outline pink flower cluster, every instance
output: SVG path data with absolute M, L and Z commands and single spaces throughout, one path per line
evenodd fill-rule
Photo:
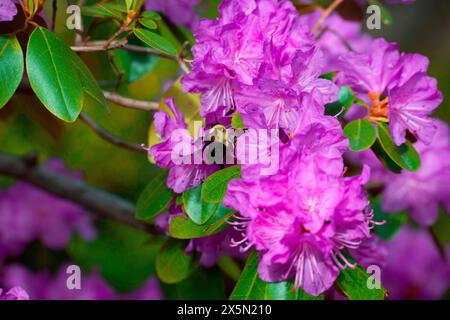
M 332 286 L 342 268 L 354 266 L 347 258 L 348 253 L 363 264 L 383 259 L 384 255 L 378 240 L 372 236 L 371 230 L 375 224 L 364 185 L 369 181 L 369 165 L 377 179 L 387 174 L 369 160 L 359 176 L 345 176 L 343 154 L 349 151 L 347 138 L 343 136 L 341 125 L 335 117 L 325 116 L 326 104 L 337 100 L 339 86 L 349 86 L 366 109 L 360 114 L 353 105 L 349 114 L 350 118 L 365 118 L 373 123 L 388 122 L 395 144 L 400 145 L 412 134 L 418 141 L 415 145 L 422 157 L 422 168 L 416 173 L 389 174 L 382 206 L 397 210 L 409 209 L 419 222 L 428 225 L 436 222 L 438 203 L 448 207 L 450 179 L 448 157 L 448 138 L 443 125 L 429 117 L 443 99 L 435 79 L 428 76 L 428 59 L 418 54 L 399 53 L 396 44 L 362 34 L 359 23 L 346 21 L 333 13 L 322 25 L 320 36 L 312 31 L 320 16 L 320 11 L 301 17 L 290 0 L 223 0 L 219 8 L 219 17 L 214 20 L 204 19 L 197 22 L 194 32 L 196 42 L 192 50 L 194 58 L 191 72 L 183 77 L 182 84 L 186 92 L 200 94 L 201 101 L 200 114 L 206 121 L 205 129 L 216 124 L 230 129 L 230 118 L 238 113 L 248 129 L 276 129 L 280 143 L 278 172 L 270 175 L 261 175 L 262 164 L 242 165 L 242 178 L 231 180 L 223 204 L 239 212 L 231 223 L 236 228 L 230 245 L 245 251 L 254 247 L 259 253 L 259 275 L 263 280 L 271 282 L 294 279 L 295 286 L 313 295 L 321 294 Z M 176 165 L 170 157 L 175 145 L 171 137 L 176 129 L 187 129 L 187 124 L 173 102 L 168 101 L 173 118 L 163 111 L 155 114 L 155 125 L 162 141 L 149 149 L 158 166 L 170 169 L 167 186 L 179 193 L 199 185 L 212 173 L 222 168 L 216 164 Z M 323 74 L 332 72 L 332 80 Z M 192 144 L 199 143 L 189 136 Z M 368 153 L 357 156 L 362 160 Z M 195 248 L 197 238 L 190 245 Z M 191 153 L 182 156 L 196 157 Z

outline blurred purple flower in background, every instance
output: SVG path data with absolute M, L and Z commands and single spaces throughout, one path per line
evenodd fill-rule
M 12 21 L 14 17 L 17 13 L 17 9 L 15 4 L 17 0 L 2 0 L 0 3 L 0 22 L 5 21 Z
M 94 270 L 89 274 L 81 274 L 81 289 L 73 289 L 71 290 L 67 288 L 67 280 L 66 265 L 61 266 L 57 273 L 53 275 L 47 271 L 42 271 L 34 272 L 21 265 L 9 265 L 2 269 L 3 275 L 1 282 L 3 285 L 10 286 L 13 284 L 20 284 L 28 293 L 30 300 L 112 300 L 121 299 L 125 300 L 129 299 L 140 300 L 159 300 L 163 298 L 159 283 L 157 279 L 153 277 L 149 278 L 145 284 L 134 292 L 126 294 L 117 293 L 100 275 L 98 271 Z
M 93 240 L 96 236 L 96 231 L 89 216 L 83 208 L 68 201 L 57 197 L 24 182 L 18 181 L 6 190 L 0 191 L 0 260 L 7 256 L 20 254 L 29 243 L 35 240 L 39 240 L 46 246 L 52 249 L 62 249 L 68 244 L 73 232 L 78 232 L 84 240 Z M 74 179 L 81 179 L 81 174 L 77 172 L 68 172 L 61 161 L 52 158 L 45 165 L 49 170 L 65 175 Z
M 196 15 L 193 9 L 193 7 L 199 4 L 201 0 L 148 0 L 145 4 L 145 9 L 151 11 L 156 11 L 160 12 L 165 15 L 174 23 L 179 24 L 187 28 L 192 28 L 197 19 Z
M 386 260 L 386 265 L 382 270 L 381 276 L 383 285 L 387 288 L 389 294 L 388 298 L 393 299 L 440 299 L 443 295 L 450 287 L 450 266 L 449 259 L 450 249 L 447 245 L 447 259 L 441 256 L 429 233 L 425 230 L 414 229 L 408 226 L 404 226 L 399 232 L 393 240 L 386 242 L 386 246 L 388 253 Z

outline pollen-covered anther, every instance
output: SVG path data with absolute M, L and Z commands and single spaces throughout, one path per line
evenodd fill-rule
M 380 100 L 381 94 L 379 93 L 375 93 L 369 92 L 368 96 L 371 100 L 371 106 L 368 112 L 369 112 L 369 116 L 370 120 L 379 120 L 384 118 L 387 119 L 388 115 L 388 108 L 387 108 L 389 101 L 389 97 L 385 97 L 385 98 Z

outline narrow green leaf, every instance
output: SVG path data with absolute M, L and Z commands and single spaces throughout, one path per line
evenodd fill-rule
M 187 255 L 185 252 L 186 243 L 182 241 L 169 238 L 161 248 L 156 258 L 156 271 L 159 278 L 163 282 L 171 284 L 180 282 L 188 277 L 194 269 L 194 259 L 193 255 Z
M 108 3 L 103 3 L 105 4 L 100 4 L 92 6 L 82 6 L 81 11 L 83 15 L 98 18 L 115 18 L 121 20 L 125 20 L 127 11 L 125 7 L 121 8 L 118 4 Z
M 384 166 L 386 168 L 392 172 L 397 173 L 401 173 L 402 169 L 402 168 L 397 165 L 389 156 L 383 149 L 379 141 L 379 139 L 377 139 L 371 148 L 374 153 L 380 161 Z
M 369 121 L 365 120 L 354 120 L 347 124 L 343 130 L 343 134 L 348 137 L 349 141 L 349 146 L 351 151 L 357 152 L 365 150 L 372 146 L 376 139 L 376 131 L 373 125 Z
M 407 141 L 403 144 L 399 146 L 396 145 L 393 140 L 388 126 L 384 123 L 380 122 L 378 124 L 378 137 L 381 145 L 383 149 L 392 160 L 400 167 L 410 171 L 417 171 L 420 167 L 420 157 L 419 155 L 411 143 L 412 142 Z
M 137 202 L 136 209 L 136 218 L 140 220 L 149 220 L 157 215 L 167 209 L 168 205 L 172 199 L 174 194 L 171 190 L 166 187 L 167 171 L 161 171 L 152 179 L 141 194 Z
M 143 26 L 148 29 L 154 30 L 158 28 L 158 27 L 156 23 L 153 19 L 142 17 L 144 18 L 139 19 L 139 23 Z
M 230 225 L 225 221 L 228 219 L 235 213 L 233 210 L 226 208 L 221 204 L 219 204 L 213 215 L 205 224 L 201 225 L 196 224 L 192 220 L 182 216 L 177 216 L 173 217 L 170 221 L 169 232 L 171 237 L 181 239 L 187 239 L 198 238 L 207 236 L 212 235 L 226 229 Z
M 231 126 L 235 129 L 245 129 L 246 127 L 241 116 L 240 116 L 238 112 L 235 112 L 235 113 L 232 118 L 231 122 Z
M 0 108 L 2 108 L 9 100 L 13 95 L 20 83 L 22 79 L 24 71 L 24 60 L 22 50 L 16 36 L 0 36 Z
M 369 284 L 374 286 L 375 279 L 369 278 L 370 276 L 361 266 L 357 265 L 355 269 L 347 268 L 341 271 L 339 276 L 337 280 L 337 284 L 345 295 L 351 300 L 383 300 L 386 294 L 386 290 L 378 283 L 381 289 L 373 288 L 374 289 L 369 288 Z
M 148 11 L 144 11 L 142 14 L 143 17 L 154 20 L 160 21 L 162 19 L 160 15 L 156 12 Z
M 143 42 L 150 47 L 162 52 L 175 56 L 177 55 L 177 50 L 173 44 L 168 40 L 156 33 L 145 29 L 135 29 L 134 34 Z
M 231 180 L 236 178 L 240 178 L 241 176 L 240 166 L 232 166 L 216 172 L 207 178 L 203 184 L 201 192 L 201 197 L 203 201 L 210 203 L 220 203 L 222 202 L 226 192 L 228 184 Z
M 60 40 L 51 32 L 43 28 L 36 28 L 29 40 L 26 59 L 27 71 L 31 87 L 45 107 L 56 116 L 65 121 L 71 122 L 75 121 L 81 111 L 83 104 L 84 94 L 77 70 L 74 65 L 77 57 L 73 57 L 74 53 Z

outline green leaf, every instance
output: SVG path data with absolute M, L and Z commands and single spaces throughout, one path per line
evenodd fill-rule
M 400 167 L 413 172 L 418 170 L 420 167 L 420 157 L 419 155 L 411 143 L 412 142 L 407 141 L 398 147 L 394 142 L 390 133 L 389 128 L 385 123 L 379 122 L 378 125 L 378 136 L 381 146 L 388 156 Z
M 84 95 L 81 83 L 73 63 L 73 59 L 67 58 L 74 54 L 67 46 L 48 30 L 41 28 L 37 28 L 32 34 L 29 41 L 27 53 L 27 68 L 30 84 L 37 96 L 47 109 L 60 119 L 70 122 L 75 121 L 81 111 L 83 104 Z
M 136 218 L 139 220 L 149 220 L 157 215 L 167 209 L 168 206 L 174 195 L 172 191 L 166 187 L 167 171 L 161 171 L 152 179 L 141 194 L 137 202 L 136 209 Z
M 229 300 L 296 300 L 300 299 L 305 300 L 319 300 L 324 298 L 322 296 L 316 297 L 312 297 L 308 295 L 302 290 L 294 290 L 293 287 L 292 282 L 286 281 L 275 283 L 269 283 L 261 280 L 258 274 L 258 257 L 257 253 L 253 251 L 249 256 L 243 271 L 235 287 L 230 296 Z
M 320 78 L 332 81 L 334 77 L 337 73 L 338 72 L 330 72 L 323 74 L 318 77 Z
M 203 184 L 201 192 L 201 197 L 203 201 L 210 203 L 220 203 L 222 202 L 226 192 L 228 184 L 232 179 L 239 178 L 241 177 L 241 173 L 240 166 L 235 165 L 218 171 L 208 177 Z
M 213 215 L 205 224 L 201 225 L 196 224 L 191 220 L 186 217 L 181 216 L 177 216 L 173 217 L 170 221 L 169 232 L 171 237 L 181 239 L 187 239 L 198 238 L 207 236 L 212 235 L 226 229 L 230 225 L 225 221 L 228 219 L 236 212 L 232 210 L 227 208 L 226 208 L 221 204 L 219 204 Z
M 231 126 L 235 129 L 245 129 L 246 127 L 241 116 L 240 116 L 238 112 L 235 112 L 235 113 L 232 118 L 231 122 Z
M 143 17 L 154 20 L 160 21 L 162 19 L 160 15 L 158 14 L 160 13 L 149 11 L 145 11 L 142 13 L 142 17 Z
M 343 130 L 343 134 L 348 137 L 349 141 L 349 146 L 351 151 L 357 152 L 365 150 L 372 146 L 376 139 L 376 131 L 373 125 L 367 120 L 354 120 L 347 124 Z
M 123 50 L 118 49 L 113 52 L 114 56 L 114 60 L 116 64 L 119 69 L 124 71 L 125 76 L 125 80 L 130 83 L 138 80 L 149 73 L 156 67 L 159 57 L 155 55 L 151 55 L 143 53 Z
M 351 90 L 348 86 L 344 86 L 340 88 L 339 93 L 338 100 L 334 102 L 325 105 L 325 115 L 335 116 L 339 114 L 338 119 L 342 119 L 355 101 L 355 96 Z
M 42 28 L 36 28 L 29 40 L 26 59 L 27 71 L 31 87 L 41 102 L 49 111 L 62 120 L 69 122 L 75 121 L 81 111 L 85 101 L 85 95 L 88 95 L 103 105 L 107 104 L 97 82 L 88 69 L 84 64 L 72 50 L 52 33 L 46 29 Z
M 207 222 L 213 215 L 218 208 L 218 204 L 211 203 L 207 203 L 202 200 L 202 185 L 200 185 L 195 188 L 190 189 L 184 192 L 182 196 L 183 198 L 183 207 L 184 211 L 194 223 L 201 225 Z
M 173 44 L 168 40 L 156 33 L 145 29 L 135 29 L 134 34 L 143 42 L 150 47 L 162 52 L 173 56 L 177 56 L 177 50 Z
M 168 239 L 161 248 L 156 258 L 156 271 L 159 278 L 163 282 L 171 284 L 181 282 L 189 276 L 194 269 L 194 259 L 193 255 L 186 255 L 185 251 L 186 243 L 182 241 L 173 239 Z
M 397 165 L 389 156 L 383 149 L 378 139 L 377 139 L 371 148 L 374 153 L 380 161 L 386 168 L 392 172 L 397 173 L 401 173 L 402 168 Z
M 386 289 L 380 285 L 380 289 L 370 289 L 368 285 L 370 280 L 370 284 L 372 284 L 373 279 L 369 279 L 370 276 L 361 266 L 357 265 L 355 269 L 347 268 L 341 271 L 336 283 L 345 295 L 351 300 L 383 300 L 386 295 Z
M 153 19 L 142 17 L 144 18 L 139 19 L 139 23 L 143 26 L 148 29 L 154 30 L 158 28 L 158 26 L 154 20 Z
M 120 5 L 111 3 L 103 3 L 105 4 L 100 4 L 92 6 L 82 6 L 81 11 L 83 15 L 98 18 L 115 18 L 121 20 L 126 20 L 126 8 L 122 8 Z
M 16 36 L 0 36 L 0 108 L 2 108 L 9 100 L 13 95 L 20 83 L 22 79 L 24 71 L 24 62 L 22 50 Z

